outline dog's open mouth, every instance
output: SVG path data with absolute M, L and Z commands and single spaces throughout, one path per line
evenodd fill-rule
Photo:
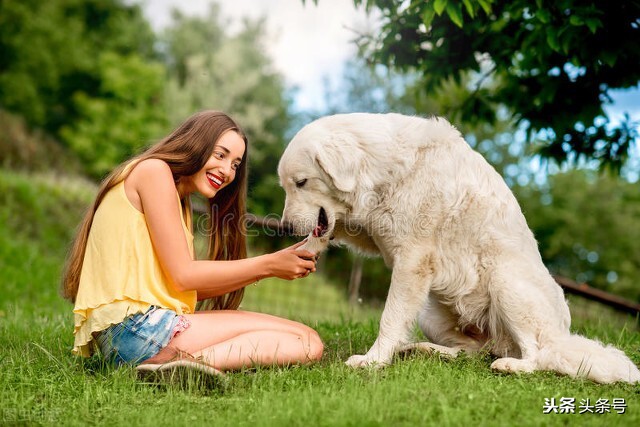
M 319 211 L 318 219 L 317 224 L 313 231 L 313 237 L 321 237 L 327 232 L 328 228 L 328 220 L 325 209 L 321 207 Z

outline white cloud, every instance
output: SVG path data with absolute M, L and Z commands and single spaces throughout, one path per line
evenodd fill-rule
M 335 81 L 341 76 L 344 62 L 355 55 L 356 47 L 352 41 L 356 36 L 353 29 L 361 30 L 371 25 L 372 19 L 368 18 L 363 9 L 356 9 L 351 0 L 319 0 L 317 6 L 310 0 L 303 4 L 302 0 L 218 0 L 223 17 L 231 19 L 231 29 L 237 28 L 242 17 L 258 18 L 265 17 L 268 32 L 265 44 L 277 70 L 284 76 L 289 86 L 299 88 L 296 98 L 297 107 L 301 109 L 322 108 L 324 102 L 323 95 L 323 77 Z M 143 4 L 145 14 L 155 29 L 160 29 L 170 24 L 171 9 L 176 8 L 188 15 L 205 14 L 212 0 L 146 0 Z

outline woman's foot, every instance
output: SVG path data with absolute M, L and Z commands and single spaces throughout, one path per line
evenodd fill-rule
M 206 386 L 206 388 L 222 387 L 226 386 L 227 378 L 225 374 L 212 366 L 200 361 L 193 359 L 179 359 L 170 362 L 159 364 L 147 363 L 138 365 L 135 369 L 138 377 L 141 381 L 158 383 L 179 384 L 185 386 Z

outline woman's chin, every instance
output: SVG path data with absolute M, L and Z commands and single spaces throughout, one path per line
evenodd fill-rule
M 198 189 L 197 193 L 203 197 L 210 199 L 214 198 L 218 191 L 219 190 L 214 189 L 210 187 L 209 187 L 202 189 Z

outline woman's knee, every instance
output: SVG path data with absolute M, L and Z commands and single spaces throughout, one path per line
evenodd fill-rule
M 308 352 L 307 356 L 310 362 L 316 361 L 320 360 L 323 354 L 324 349 L 324 345 L 318 333 L 309 327 L 309 331 L 306 336 L 306 340 L 308 341 Z

